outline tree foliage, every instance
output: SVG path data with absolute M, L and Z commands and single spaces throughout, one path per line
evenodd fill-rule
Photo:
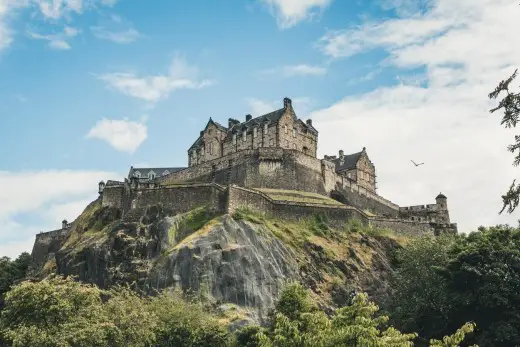
M 0 296 L 7 292 L 15 281 L 22 279 L 26 276 L 26 273 L 30 263 L 31 259 L 31 255 L 25 252 L 18 256 L 18 258 L 12 261 L 9 257 L 4 257 L 0 258 Z
M 516 93 L 511 90 L 511 84 L 517 76 L 519 70 L 515 70 L 515 72 L 508 78 L 500 82 L 493 92 L 489 93 L 488 97 L 491 99 L 495 99 L 505 93 L 505 96 L 499 101 L 499 105 L 490 110 L 491 114 L 497 111 L 502 111 L 503 113 L 501 124 L 508 128 L 515 128 L 518 122 L 520 114 L 520 92 Z M 520 203 L 520 185 L 516 185 L 516 181 L 513 181 L 506 194 L 502 196 L 503 202 L 501 213 L 507 208 L 507 213 L 512 213 Z M 515 142 L 508 147 L 509 151 L 515 154 L 513 165 L 517 167 L 520 163 L 520 135 L 515 135 Z
M 417 331 L 425 340 L 418 339 L 418 345 L 426 345 L 429 339 L 438 338 L 456 329 L 466 322 L 475 322 L 478 328 L 467 341 L 484 346 L 516 346 L 520 345 L 520 271 L 520 229 L 504 226 L 497 226 L 489 228 L 481 228 L 479 232 L 475 232 L 468 235 L 448 236 L 432 239 L 418 239 L 399 251 L 395 283 L 395 292 L 386 308 L 392 315 L 392 324 L 405 331 Z

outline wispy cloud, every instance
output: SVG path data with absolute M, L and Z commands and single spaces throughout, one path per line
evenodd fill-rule
M 168 73 L 163 75 L 139 76 L 133 73 L 123 72 L 105 74 L 97 77 L 104 81 L 112 88 L 126 95 L 153 103 L 168 97 L 171 92 L 181 89 L 199 89 L 213 85 L 215 81 L 208 79 L 201 79 L 198 68 L 188 64 L 184 58 L 178 55 L 172 60 Z
M 59 50 L 67 50 L 72 49 L 68 41 L 72 38 L 78 35 L 79 31 L 77 29 L 70 27 L 65 27 L 63 32 L 56 34 L 52 34 L 44 35 L 37 33 L 32 32 L 28 32 L 28 36 L 33 39 L 42 40 L 48 41 L 48 47 Z
M 516 223 L 517 217 L 497 215 L 501 205 L 501 195 L 519 172 L 511 165 L 512 157 L 506 149 L 514 134 L 500 126 L 500 118 L 488 112 L 492 105 L 486 96 L 500 80 L 510 75 L 520 60 L 520 46 L 516 44 L 520 6 L 514 2 L 503 0 L 481 0 L 471 1 L 432 0 L 427 9 L 399 11 L 402 17 L 367 23 L 325 36 L 323 53 L 335 58 L 346 57 L 376 48 L 386 50 L 388 54 L 387 62 L 392 69 L 398 68 L 404 74 L 420 67 L 424 73 L 400 79 L 399 83 L 393 86 L 378 88 L 366 94 L 347 96 L 325 109 L 314 112 L 312 116 L 320 133 L 320 152 L 333 153 L 340 148 L 354 152 L 365 146 L 379 173 L 378 177 L 380 194 L 402 205 L 429 203 L 440 190 L 448 196 L 451 215 L 463 232 L 485 225 L 508 222 Z M 426 162 L 420 170 L 410 166 L 410 158 Z M 339 128 L 348 131 L 348 142 L 336 135 Z M 493 179 L 489 180 L 489 167 L 493 172 Z
M 97 196 L 97 184 L 100 180 L 115 179 L 120 179 L 121 175 L 109 172 L 89 170 L 82 171 L 60 170 L 48 170 L 46 171 L 22 172 L 0 171 L 0 198 L 4 201 L 10 200 L 10 204 L 3 204 L 0 209 L 0 256 L 8 256 L 13 258 L 23 251 L 31 251 L 35 234 L 41 231 L 56 229 L 61 227 L 60 221 L 64 219 L 72 221 L 79 215 L 86 206 L 86 202 L 94 200 Z M 23 214 L 24 219 L 18 218 Z
M 271 13 L 276 19 L 279 27 L 283 29 L 294 27 L 298 22 L 311 19 L 319 14 L 330 5 L 333 0 L 261 0 L 269 9 Z
M 106 20 L 104 20 L 99 24 L 101 25 L 93 26 L 90 28 L 94 36 L 100 39 L 112 41 L 121 44 L 127 44 L 133 42 L 142 37 L 142 35 L 137 30 L 133 28 L 131 23 L 119 16 L 113 15 Z
M 146 139 L 148 135 L 148 131 L 145 118 L 138 122 L 127 120 L 129 119 L 117 120 L 103 119 L 97 122 L 95 126 L 89 131 L 86 137 L 90 139 L 96 139 L 104 141 L 117 150 L 130 153 L 134 153 L 137 149 Z
M 271 76 L 273 75 L 285 77 L 306 76 L 321 76 L 327 74 L 327 68 L 322 66 L 316 66 L 304 64 L 298 64 L 296 65 L 289 65 L 260 71 L 258 75 L 261 77 Z
M 140 33 L 136 30 L 132 28 L 127 29 L 123 31 L 119 31 L 115 32 L 113 31 L 109 31 L 106 27 L 95 26 L 90 28 L 94 36 L 100 39 L 112 41 L 121 44 L 127 44 L 133 42 L 141 37 Z

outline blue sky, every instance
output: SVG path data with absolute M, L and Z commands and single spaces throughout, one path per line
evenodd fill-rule
M 302 118 L 312 118 L 320 133 L 319 154 L 358 151 L 365 145 L 377 171 L 380 194 L 400 205 L 431 203 L 440 190 L 448 196 L 452 217 L 464 232 L 482 225 L 516 221 L 517 216 L 498 216 L 500 197 L 517 173 L 505 148 L 514 134 L 500 127 L 499 115 L 490 115 L 487 93 L 520 64 L 520 50 L 514 38 L 520 6 L 510 1 L 390 0 L 358 1 L 322 0 L 194 0 L 190 1 L 72 0 L 0 0 L 0 197 L 6 206 L 0 207 L 0 255 L 14 256 L 31 248 L 35 232 L 59 227 L 62 218 L 73 220 L 96 195 L 96 182 L 110 178 L 122 179 L 130 165 L 177 166 L 187 165 L 186 151 L 210 116 L 224 125 L 229 117 L 243 119 L 248 112 L 256 116 L 282 106 L 283 97 L 291 97 L 297 113 Z M 426 162 L 421 168 L 414 168 L 409 159 Z

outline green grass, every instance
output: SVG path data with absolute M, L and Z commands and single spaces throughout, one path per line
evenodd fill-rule
M 345 206 L 345 205 L 337 201 L 326 196 L 320 194 L 300 191 L 292 190 L 269 189 L 267 188 L 254 188 L 257 190 L 265 194 L 272 199 L 276 201 L 290 201 L 304 203 L 322 204 L 326 205 L 339 206 Z

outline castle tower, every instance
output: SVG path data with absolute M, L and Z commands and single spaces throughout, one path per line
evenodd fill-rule
M 67 220 L 63 220 L 62 223 L 62 229 L 67 229 L 68 223 L 68 221 Z
M 437 222 L 438 223 L 444 223 L 449 224 L 450 222 L 448 207 L 447 202 L 447 198 L 444 194 L 440 193 L 439 194 L 436 198 L 436 203 L 438 211 Z

